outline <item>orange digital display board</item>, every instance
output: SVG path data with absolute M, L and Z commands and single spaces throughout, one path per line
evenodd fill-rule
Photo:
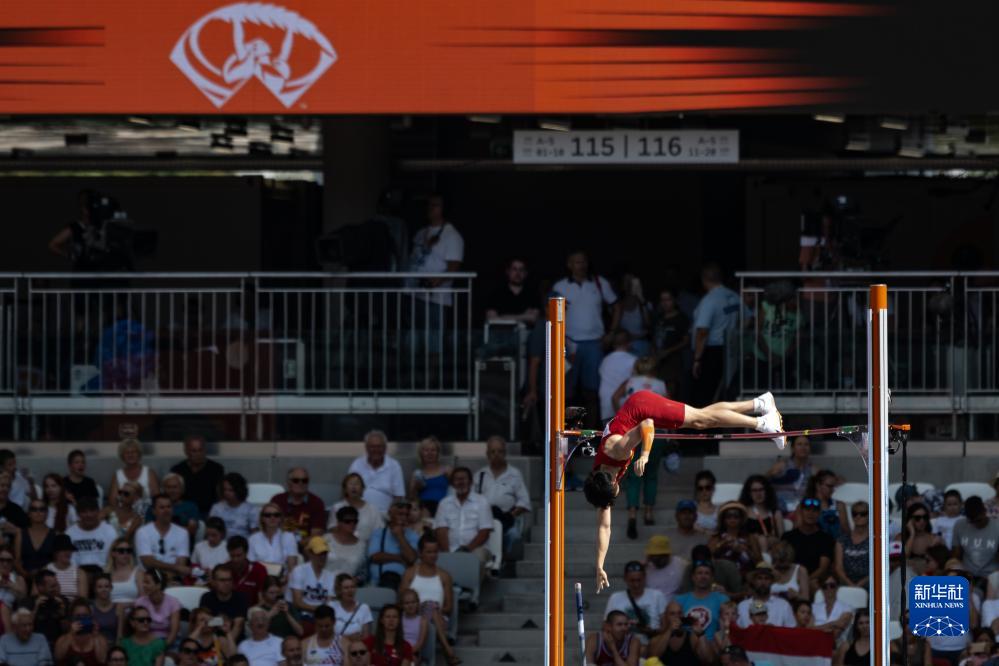
M 11 0 L 0 4 L 0 113 L 65 114 L 181 114 L 540 113 L 583 113 L 817 107 L 848 102 L 864 85 L 863 77 L 807 58 L 812 36 L 848 23 L 861 24 L 890 13 L 883 3 L 732 0 L 545 0 L 501 2 L 474 0 L 285 0 L 236 3 L 212 0 Z

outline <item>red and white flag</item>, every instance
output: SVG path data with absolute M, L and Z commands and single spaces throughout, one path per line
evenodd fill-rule
M 834 649 L 834 640 L 832 634 L 812 629 L 788 628 L 765 625 L 752 625 L 744 629 L 732 625 L 731 630 L 731 642 L 744 648 L 749 658 L 758 665 L 767 664 L 771 666 L 831 666 Z

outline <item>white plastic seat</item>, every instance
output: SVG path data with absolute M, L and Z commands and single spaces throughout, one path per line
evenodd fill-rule
M 181 587 L 174 587 L 166 588 L 165 593 L 175 598 L 181 605 L 185 609 L 189 611 L 193 610 L 199 607 L 202 596 L 209 590 L 203 587 L 187 586 Z
M 247 502 L 254 505 L 261 506 L 270 502 L 271 498 L 278 494 L 285 492 L 285 489 L 281 485 L 272 483 L 249 483 L 247 487 L 248 491 Z
M 833 494 L 833 499 L 844 502 L 848 507 L 855 502 L 860 501 L 868 501 L 869 497 L 869 487 L 867 483 L 846 482 L 840 485 L 836 488 Z
M 378 612 L 386 605 L 396 603 L 397 598 L 397 594 L 394 590 L 382 587 L 363 587 L 357 589 L 356 598 L 359 603 L 366 603 L 372 611 Z
M 972 496 L 979 496 L 983 501 L 995 497 L 996 493 L 993 487 L 987 483 L 981 482 L 959 482 L 950 484 L 945 488 L 945 492 L 951 490 L 956 490 L 961 493 L 962 500 L 966 500 Z
M 454 585 L 461 589 L 460 599 L 463 599 L 474 605 L 478 604 L 481 586 L 480 575 L 480 560 L 475 554 L 467 552 L 450 552 L 448 553 L 440 553 L 437 564 L 451 575 Z
M 927 492 L 934 490 L 935 488 L 934 484 L 925 482 L 917 482 L 914 484 L 910 483 L 911 485 L 915 485 L 919 494 L 921 495 Z M 903 484 L 899 482 L 897 483 L 892 483 L 887 486 L 887 494 L 889 499 L 893 502 L 898 491 Z
M 837 589 L 837 600 L 853 609 L 866 608 L 868 604 L 868 594 L 867 590 L 861 587 L 842 586 Z
M 738 501 L 740 496 L 743 484 L 739 483 L 716 483 L 712 498 L 712 502 L 716 505 L 720 505 L 730 501 Z
M 888 631 L 889 639 L 893 641 L 901 638 L 903 630 L 901 625 L 899 621 L 893 620 L 889 622 Z

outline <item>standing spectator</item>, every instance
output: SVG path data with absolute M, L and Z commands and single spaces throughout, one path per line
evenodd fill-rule
M 99 633 L 99 629 L 94 620 L 90 605 L 85 599 L 78 599 L 70 606 L 71 614 L 70 632 L 58 639 L 54 647 L 54 656 L 57 663 L 64 664 L 103 664 L 106 660 L 108 645 L 104 637 Z
M 306 664 L 339 665 L 344 663 L 347 641 L 335 632 L 336 620 L 335 614 L 331 606 L 319 606 L 315 613 L 315 633 L 307 638 L 302 647 L 304 655 Z
M 166 495 L 157 495 L 153 501 L 154 522 L 148 523 L 137 531 L 135 537 L 136 552 L 145 570 L 157 570 L 168 579 L 181 579 L 190 574 L 188 559 L 190 555 L 190 544 L 188 531 L 172 523 L 173 509 L 171 499 Z
M 278 666 L 283 660 L 281 649 L 282 645 L 281 639 L 269 633 L 269 618 L 267 612 L 258 606 L 249 610 L 248 622 L 250 630 L 250 636 L 238 644 L 237 649 L 239 654 L 245 655 L 251 666 Z
M 213 505 L 219 498 L 219 491 L 225 472 L 224 467 L 220 464 L 207 458 L 205 437 L 199 435 L 188 435 L 184 441 L 183 448 L 186 460 L 174 465 L 170 471 L 179 475 L 184 481 L 184 499 L 194 502 L 201 517 L 207 516 Z
M 830 470 L 824 469 L 819 471 L 810 479 L 806 488 L 806 496 L 813 497 L 820 501 L 819 527 L 835 539 L 841 534 L 846 532 L 849 528 L 845 504 L 832 498 L 837 484 L 837 475 Z
M 295 535 L 282 529 L 283 512 L 276 503 L 268 503 L 261 508 L 260 515 L 260 530 L 252 534 L 248 541 L 249 550 L 247 554 L 250 560 L 266 564 L 276 565 L 288 571 L 292 570 L 299 562 L 298 545 Z M 230 550 L 230 559 L 232 554 Z
M 819 528 L 820 501 L 813 497 L 806 497 L 798 506 L 799 526 L 785 533 L 782 539 L 791 544 L 796 555 L 796 562 L 807 568 L 812 589 L 817 589 L 818 581 L 823 579 L 830 568 L 835 552 L 835 541 L 830 535 Z
M 437 437 L 432 435 L 421 440 L 418 446 L 418 452 L 419 466 L 413 472 L 410 484 L 410 497 L 420 501 L 428 516 L 433 518 L 439 503 L 448 493 L 451 468 L 440 461 L 441 453 L 441 444 Z
M 127 481 L 137 482 L 143 489 L 143 497 L 152 498 L 159 494 L 159 479 L 155 472 L 148 467 L 142 464 L 142 454 L 140 442 L 134 439 L 126 439 L 118 446 L 118 455 L 124 466 L 116 471 L 112 481 L 109 498 L 109 502 L 114 506 L 119 491 Z M 140 514 L 145 512 L 145 506 L 137 508 Z
M 447 631 L 448 616 L 452 613 L 454 600 L 452 588 L 452 578 L 448 572 L 438 567 L 437 561 L 440 548 L 436 539 L 431 534 L 421 538 L 419 544 L 419 560 L 404 573 L 400 588 L 400 598 L 405 599 L 407 592 L 411 590 L 416 593 L 421 603 L 420 612 L 433 627 L 439 644 L 445 652 L 449 664 L 456 664 L 460 662 L 448 640 Z
M 9 630 L 0 637 L 0 653 L 3 657 L 3 663 L 9 666 L 52 666 L 53 660 L 49 643 L 41 633 L 35 633 L 34 621 L 31 611 L 25 608 L 20 608 L 10 616 L 11 625 Z
M 482 574 L 490 555 L 486 545 L 493 527 L 493 519 L 490 505 L 484 497 L 471 491 L 472 473 L 467 467 L 458 467 L 452 472 L 451 481 L 454 493 L 440 502 L 434 524 L 437 539 L 443 550 L 451 552 L 472 552 L 479 558 Z
M 401 608 L 393 603 L 383 606 L 379 614 L 374 636 L 368 636 L 363 639 L 371 657 L 372 666 L 411 666 L 414 662 L 414 654 L 412 645 L 405 640 L 401 625 Z
M 396 460 L 387 454 L 387 436 L 381 430 L 374 430 L 367 433 L 364 438 L 366 455 L 356 458 L 350 466 L 349 472 L 360 474 L 365 484 L 364 500 L 372 503 L 382 515 L 386 513 L 393 500 L 405 499 L 405 489 L 401 467 Z
M 830 572 L 821 583 L 820 591 L 821 595 L 813 604 L 814 628 L 832 633 L 837 640 L 841 638 L 853 619 L 853 613 L 851 608 L 837 599 L 839 585 L 835 575 Z
M 943 513 L 932 520 L 932 524 L 933 532 L 940 535 L 944 542 L 945 546 L 949 549 L 953 549 L 953 530 L 956 523 L 962 519 L 961 513 L 963 509 L 963 500 L 960 492 L 952 489 L 945 492 L 943 500 Z
M 669 602 L 679 589 L 683 580 L 683 575 L 688 562 L 682 558 L 673 556 L 669 537 L 657 535 L 650 538 L 645 549 L 646 560 L 644 564 L 645 568 L 647 586 L 661 592 Z
M 146 608 L 139 606 L 134 606 L 130 614 L 125 636 L 119 643 L 120 647 L 126 652 L 128 666 L 162 666 L 167 645 L 164 639 L 154 634 L 151 630 L 152 616 Z
M 47 569 L 42 569 L 34 577 L 34 587 L 36 594 L 31 600 L 30 605 L 34 613 L 35 627 L 47 639 L 50 648 L 60 636 L 64 634 L 67 628 L 66 618 L 67 614 L 66 602 L 61 593 L 58 581 L 54 573 Z
M 692 374 L 694 379 L 691 405 L 701 407 L 713 403 L 722 383 L 725 361 L 725 348 L 727 336 L 738 328 L 741 302 L 738 294 L 724 286 L 721 267 L 715 263 L 707 263 L 701 271 L 701 280 L 705 293 L 694 312 L 693 323 L 693 363 Z
M 144 519 L 136 510 L 146 504 L 143 498 L 143 488 L 136 482 L 126 482 L 119 490 L 114 501 L 104 507 L 102 514 L 107 523 L 115 529 L 118 536 L 126 538 L 131 542 L 136 531 L 143 525 Z
M 73 556 L 73 562 L 86 570 L 89 574 L 93 575 L 102 572 L 109 559 L 111 546 L 118 536 L 116 530 L 105 522 L 101 521 L 96 498 L 85 496 L 76 502 L 79 514 L 78 522 L 69 528 L 66 533 L 75 549 Z
M 806 487 L 812 476 L 812 465 L 810 459 L 810 440 L 804 435 L 795 438 L 791 445 L 791 454 L 788 458 L 780 457 L 766 473 L 774 487 L 780 507 L 785 513 L 793 510 L 805 495 Z
M 73 562 L 75 548 L 68 535 L 60 534 L 55 537 L 53 548 L 53 560 L 47 567 L 57 578 L 61 592 L 68 600 L 79 596 L 87 597 L 89 592 L 87 575 L 85 571 Z
M 387 526 L 376 530 L 368 543 L 367 553 L 369 561 L 368 583 L 398 591 L 402 576 L 407 568 L 417 560 L 417 546 L 420 535 L 406 526 L 409 507 L 406 501 L 395 501 L 389 511 L 389 522 Z
M 988 516 L 983 502 L 980 497 L 973 495 L 964 502 L 965 520 L 956 523 L 953 530 L 953 558 L 960 560 L 966 569 L 977 578 L 984 578 L 999 568 L 996 557 L 999 550 L 999 521 L 991 520 Z
M 302 542 L 311 536 L 321 536 L 325 530 L 327 515 L 324 504 L 320 498 L 309 491 L 309 473 L 305 468 L 297 467 L 288 470 L 286 492 L 274 496 L 270 501 L 280 508 L 284 515 L 284 529 L 293 534 Z
M 337 511 L 336 524 L 324 537 L 330 549 L 330 556 L 326 564 L 327 569 L 336 572 L 344 572 L 355 574 L 362 572 L 367 550 L 367 543 L 357 538 L 354 532 L 358 519 L 357 511 L 353 507 L 347 506 L 341 508 Z
M 284 597 L 284 590 L 279 579 L 268 575 L 262 586 L 262 592 L 259 605 L 267 611 L 270 618 L 269 632 L 281 638 L 285 638 L 289 636 L 304 636 L 304 629 L 296 618 L 290 605 Z
M 658 306 L 652 317 L 652 337 L 657 365 L 657 374 L 666 384 L 667 394 L 675 399 L 679 394 L 683 369 L 683 353 L 688 349 L 690 341 L 690 320 L 677 308 L 676 293 L 671 289 L 667 288 L 660 291 Z
M 192 565 L 207 573 L 211 572 L 215 567 L 228 561 L 229 557 L 226 541 L 227 532 L 225 524 L 221 518 L 213 517 L 205 522 L 204 539 L 196 544 L 193 550 L 191 560 Z
M 590 276 L 588 255 L 581 251 L 574 251 L 567 256 L 568 276 L 553 284 L 553 291 L 566 299 L 566 338 L 575 345 L 575 359 L 565 379 L 566 399 L 573 399 L 577 394 L 577 389 L 581 389 L 582 404 L 586 407 L 591 423 L 595 423 L 600 407 L 597 397 L 600 382 L 599 369 L 603 356 L 603 340 L 605 332 L 603 314 L 604 306 L 613 306 L 613 313 L 610 329 L 615 330 L 619 327 L 620 309 L 617 304 L 618 299 L 609 282 L 601 276 Z
M 537 321 L 541 310 L 537 307 L 535 290 L 526 288 L 528 273 L 526 262 L 520 258 L 512 258 L 507 263 L 505 272 L 506 282 L 489 293 L 486 299 L 486 320 L 491 322 L 498 319 L 502 320 L 522 322 L 530 327 Z
M 46 524 L 60 534 L 65 532 L 68 527 L 76 523 L 78 518 L 76 508 L 72 505 L 63 485 L 62 479 L 56 474 L 47 474 L 43 479 L 42 487 L 43 491 L 43 498 L 48 507 Z
M 718 507 L 713 502 L 713 495 L 716 483 L 716 478 L 710 470 L 701 470 L 695 476 L 695 498 L 697 505 L 697 513 L 695 527 L 707 534 L 711 534 L 717 531 L 719 525 L 718 516 Z
M 10 497 L 11 481 L 11 475 L 7 472 L 1 472 L 0 477 L 0 520 L 0 532 L 8 545 L 13 543 L 19 530 L 23 529 L 28 527 L 28 518 L 23 509 L 12 501 Z M 39 499 L 44 505 L 44 500 Z
M 7 546 L 0 546 L 0 602 L 9 609 L 15 607 L 16 602 L 25 598 L 28 592 L 26 579 L 14 571 L 15 558 L 12 549 Z
M 645 300 L 640 279 L 632 274 L 626 274 L 621 278 L 620 289 L 621 298 L 619 302 L 620 316 L 620 328 L 627 332 L 631 339 L 630 351 L 637 356 L 644 356 L 650 354 L 652 350 L 650 335 L 652 323 L 650 306 Z
M 16 557 L 16 567 L 22 576 L 29 578 L 38 571 L 45 568 L 52 560 L 55 532 L 46 525 L 47 507 L 42 499 L 32 499 L 29 504 L 28 515 L 29 524 L 15 533 L 14 542 L 14 550 Z M 0 494 L 5 478 L 0 474 Z M 6 522 L 0 529 L 8 527 Z
M 632 561 L 625 564 L 624 573 L 625 591 L 614 592 L 609 598 L 604 613 L 605 620 L 613 610 L 627 614 L 632 629 L 638 636 L 642 645 L 648 645 L 649 641 L 659 633 L 664 624 L 667 601 L 664 595 L 657 590 L 647 587 L 645 568 L 640 561 Z
M 620 611 L 611 611 L 605 618 L 601 629 L 588 635 L 586 641 L 586 664 L 596 666 L 638 666 L 642 648 L 639 638 L 631 630 L 631 624 L 627 615 Z
M 490 504 L 493 517 L 501 523 L 503 531 L 504 564 L 507 568 L 507 574 L 514 571 L 515 561 L 523 558 L 523 535 L 526 517 L 531 508 L 531 503 L 528 491 L 520 470 L 509 465 L 506 458 L 506 442 L 501 436 L 492 436 L 486 442 L 486 456 L 489 464 L 478 471 L 475 476 L 474 488 L 476 493 L 482 495 Z
M 664 397 L 669 397 L 665 383 L 661 380 L 654 376 L 655 368 L 655 362 L 652 356 L 644 356 L 636 359 L 633 366 L 629 378 L 622 383 L 614 393 L 612 397 L 612 405 L 616 414 L 627 398 L 636 392 L 643 390 L 650 391 Z
M 307 561 L 295 567 L 289 577 L 287 597 L 304 619 L 310 619 L 319 607 L 328 603 L 335 595 L 335 584 L 336 574 L 325 567 L 330 549 L 323 537 L 311 537 L 305 549 Z
M 142 589 L 143 595 L 136 599 L 134 604 L 135 608 L 143 608 L 148 611 L 151 619 L 150 630 L 153 634 L 165 640 L 167 646 L 173 645 L 179 633 L 181 604 L 178 600 L 164 592 L 164 578 L 155 570 L 147 570 L 142 576 Z
M 750 610 L 751 604 L 760 603 L 766 607 L 768 616 L 768 624 L 783 627 L 794 627 L 796 622 L 789 603 L 784 599 L 771 593 L 771 587 L 774 581 L 774 572 L 771 566 L 765 562 L 759 562 L 753 570 L 747 574 L 747 581 L 751 590 L 751 595 L 738 604 L 738 625 L 744 628 L 750 625 Z
M 598 370 L 599 380 L 600 418 L 603 423 L 614 417 L 616 410 L 613 401 L 613 397 L 620 387 L 631 377 L 637 357 L 630 351 L 631 341 L 630 334 L 622 329 L 617 329 L 611 333 L 612 351 L 601 359 Z
M 771 587 L 771 594 L 779 595 L 790 601 L 797 599 L 812 600 L 807 571 L 801 564 L 795 563 L 795 552 L 792 546 L 786 541 L 781 540 L 774 543 L 769 550 L 774 570 L 774 582 Z
M 410 271 L 420 273 L 435 273 L 456 272 L 460 269 L 464 254 L 464 242 L 462 236 L 452 224 L 445 220 L 443 196 L 434 193 L 428 198 L 427 217 L 428 224 L 417 231 L 413 239 L 413 250 L 410 257 Z M 446 293 L 431 293 L 420 297 L 440 306 L 451 306 L 453 302 L 452 294 Z M 443 278 L 430 278 L 421 282 L 422 286 L 433 288 L 446 288 L 451 286 L 451 281 Z
M 210 508 L 209 516 L 221 518 L 225 522 L 226 532 L 229 536 L 239 536 L 248 537 L 257 527 L 259 519 L 257 508 L 247 501 L 248 491 L 246 479 L 239 473 L 226 473 L 223 478 L 221 485 L 222 491 L 221 499 Z
M 67 455 L 67 474 L 63 479 L 64 487 L 74 503 L 85 497 L 91 497 L 98 501 L 101 496 L 97 485 L 93 479 L 86 476 L 86 458 L 84 452 L 78 449 L 74 449 Z
M 364 500 L 365 482 L 361 475 L 357 473 L 350 473 L 343 480 L 341 484 L 343 499 L 330 506 L 328 529 L 332 529 L 335 525 L 337 510 L 349 505 L 358 511 L 358 523 L 354 533 L 360 539 L 367 541 L 374 530 L 381 527 L 384 522 L 381 511 L 373 504 Z
M 336 576 L 335 583 L 335 601 L 331 604 L 336 616 L 336 634 L 351 640 L 361 640 L 370 635 L 373 618 L 370 608 L 367 604 L 358 601 L 356 595 L 358 584 L 356 579 L 350 573 L 341 573 Z
M 248 605 L 252 606 L 257 604 L 259 596 L 263 589 L 264 582 L 267 576 L 266 568 L 258 562 L 252 561 L 248 558 L 249 547 L 247 541 L 244 537 L 238 535 L 230 537 L 227 541 L 227 548 L 229 556 L 229 566 L 234 578 L 234 589 L 242 593 Z
M 682 500 L 677 503 L 674 516 L 675 516 L 676 527 L 667 527 L 660 531 L 669 539 L 674 552 L 689 559 L 693 548 L 699 545 L 707 545 L 708 535 L 696 529 L 695 524 L 697 513 L 697 504 L 691 500 Z
M 229 567 L 223 563 L 212 570 L 211 583 L 211 589 L 203 594 L 199 602 L 199 607 L 207 609 L 213 617 L 219 617 L 228 618 L 231 622 L 231 629 L 227 634 L 234 640 L 242 635 L 244 620 L 248 609 L 248 605 L 243 594 L 234 588 L 234 575 Z
M 747 509 L 747 520 L 745 528 L 748 533 L 756 537 L 760 552 L 767 552 L 772 545 L 780 539 L 784 532 L 783 515 L 778 506 L 776 494 L 772 486 L 764 475 L 755 474 L 748 477 L 744 483 L 741 491 L 739 500 Z
M 111 544 L 108 569 L 112 585 L 111 597 L 114 602 L 123 606 L 130 606 L 139 595 L 139 587 L 143 570 L 136 561 L 134 549 L 128 539 L 118 538 Z
M 10 476 L 9 500 L 23 510 L 28 504 L 28 499 L 35 496 L 32 480 L 27 469 L 18 469 L 16 454 L 8 449 L 0 449 L 0 470 Z

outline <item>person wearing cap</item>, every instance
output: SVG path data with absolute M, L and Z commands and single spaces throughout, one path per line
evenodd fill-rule
M 763 602 L 753 600 L 749 607 L 749 619 L 751 625 L 769 625 L 773 624 L 769 620 L 769 610 L 767 605 Z
M 751 570 L 753 566 L 762 559 L 758 540 L 751 535 L 745 527 L 748 514 L 745 506 L 737 501 L 730 501 L 720 507 L 718 513 L 718 530 L 711 536 L 708 545 L 711 550 L 713 559 L 724 559 L 735 563 L 743 574 Z
M 669 538 L 673 552 L 689 560 L 692 550 L 695 546 L 707 544 L 708 536 L 695 528 L 697 513 L 697 506 L 695 502 L 688 499 L 678 501 L 675 510 L 675 518 L 676 526 L 657 530 Z
M 654 443 L 656 427 L 673 429 L 746 428 L 775 434 L 774 441 L 783 449 L 781 417 L 769 392 L 751 400 L 729 403 L 716 403 L 703 408 L 696 408 L 643 390 L 633 393 L 605 427 L 603 437 L 597 446 L 592 470 L 583 487 L 587 501 L 597 509 L 596 587 L 598 592 L 609 584 L 603 567 L 610 541 L 611 529 L 611 508 L 620 490 L 620 485 L 640 444 L 641 450 L 633 466 L 634 474 L 642 477 Z
M 704 636 L 709 640 L 713 639 L 716 632 L 719 628 L 719 621 L 722 605 L 729 601 L 729 596 L 718 590 L 714 580 L 714 566 L 709 559 L 695 559 L 691 566 L 692 570 L 692 582 L 693 586 L 690 592 L 675 597 L 674 601 L 681 605 L 683 615 L 694 619 L 694 628 L 704 632 Z M 698 547 L 703 549 L 704 554 L 708 554 L 706 547 Z
M 785 533 L 782 538 L 793 546 L 795 554 L 795 562 L 804 566 L 808 571 L 811 589 L 817 589 L 818 581 L 823 578 L 830 569 L 835 553 L 835 541 L 831 535 L 821 530 L 818 523 L 821 510 L 821 502 L 816 497 L 806 497 L 799 505 L 797 510 L 799 523 L 797 527 Z
M 77 551 L 69 536 L 61 534 L 55 537 L 53 545 L 53 560 L 46 568 L 56 576 L 62 595 L 70 600 L 78 597 L 88 597 L 88 580 L 85 571 L 73 562 L 73 554 Z
M 971 574 L 977 577 L 986 577 L 998 569 L 997 555 L 999 548 L 999 520 L 989 519 L 983 500 L 974 494 L 965 501 L 965 520 L 957 522 L 954 527 L 952 556 L 961 561 Z
M 216 566 L 212 571 L 210 589 L 201 596 L 199 607 L 207 609 L 213 617 L 228 617 L 231 622 L 230 638 L 235 642 L 242 636 L 245 616 L 249 607 L 243 594 L 234 589 L 234 575 L 231 567 L 225 563 Z
M 663 535 L 657 535 L 650 538 L 645 549 L 646 559 L 644 563 L 646 572 L 646 583 L 648 587 L 660 591 L 668 601 L 672 599 L 681 585 L 687 562 L 682 558 L 673 556 L 670 539 Z
M 314 536 L 309 538 L 305 548 L 307 561 L 298 565 L 292 570 L 288 584 L 288 596 L 294 607 L 309 617 L 319 606 L 326 605 L 334 598 L 336 572 L 326 569 L 329 547 L 324 537 Z
M 637 666 L 640 660 L 641 646 L 639 638 L 630 631 L 630 622 L 627 615 L 620 611 L 611 611 L 606 617 L 600 630 L 589 634 L 586 640 L 586 664 L 594 666 Z
M 768 617 L 765 623 L 771 625 L 791 628 L 797 625 L 790 605 L 785 599 L 771 594 L 771 586 L 774 580 L 774 571 L 771 565 L 764 561 L 760 561 L 747 575 L 747 581 L 751 591 L 751 595 L 739 603 L 737 609 L 737 624 L 744 628 L 752 623 L 751 610 L 762 605 L 767 609 Z
M 389 521 L 387 525 L 374 531 L 368 543 L 367 553 L 369 562 L 368 579 L 372 584 L 390 589 L 397 590 L 407 567 L 413 564 L 417 558 L 417 548 L 420 535 L 408 527 L 409 503 L 405 500 L 395 500 L 389 511 Z
M 664 614 L 667 604 L 665 596 L 657 590 L 647 587 L 645 568 L 641 562 L 631 561 L 625 565 L 624 574 L 625 590 L 615 592 L 609 597 L 604 613 L 605 619 L 613 611 L 621 611 L 628 616 L 633 631 L 637 634 L 642 645 L 648 645 L 650 639 L 658 634 L 664 625 Z

